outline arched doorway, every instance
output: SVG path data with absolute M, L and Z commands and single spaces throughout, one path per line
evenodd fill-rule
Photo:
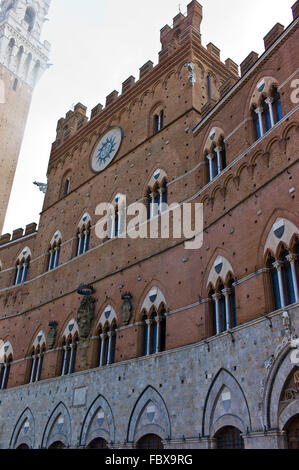
M 221 429 L 217 432 L 215 436 L 216 442 L 216 448 L 219 449 L 244 449 L 244 441 L 241 435 L 241 434 L 240 430 L 234 427 L 230 426 Z
M 65 444 L 64 444 L 60 441 L 56 441 L 58 442 L 55 442 L 49 446 L 49 449 L 64 449 L 66 448 Z
M 298 414 L 290 420 L 286 426 L 285 429 L 287 436 L 287 441 L 288 449 L 299 449 L 299 414 Z
M 105 439 L 101 438 L 97 438 L 90 442 L 90 444 L 86 447 L 89 449 L 108 449 L 108 444 Z
M 18 450 L 24 450 L 29 449 L 29 446 L 26 444 L 22 444 L 18 446 L 17 449 Z
M 156 449 L 164 449 L 163 442 L 162 444 L 162 439 L 158 436 L 154 434 L 150 434 L 143 436 L 137 443 L 137 449 L 151 449 L 149 450 Z

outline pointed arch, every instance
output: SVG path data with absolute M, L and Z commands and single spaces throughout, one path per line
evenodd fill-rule
M 27 408 L 21 415 L 16 424 L 14 428 L 9 447 L 11 449 L 15 449 L 23 444 L 27 445 L 31 449 L 33 449 L 35 445 L 35 421 L 32 413 L 30 409 L 31 408 Z
M 221 368 L 211 384 L 211 385 L 207 395 L 204 407 L 202 429 L 202 435 L 212 437 L 221 428 L 225 426 L 233 426 L 238 428 L 241 432 L 246 433 L 247 430 L 251 431 L 251 419 L 247 400 L 242 388 L 237 380 L 230 372 L 223 368 Z M 221 393 L 225 390 L 224 397 Z
M 64 403 L 60 402 L 53 411 L 47 423 L 43 434 L 42 443 L 42 448 L 48 448 L 52 444 L 57 441 L 61 442 L 67 447 L 69 447 L 71 440 L 71 424 L 70 415 L 68 410 Z
M 108 442 L 115 442 L 115 424 L 113 415 L 112 410 L 107 400 L 101 395 L 97 397 L 90 407 L 84 419 L 81 432 L 80 439 L 80 446 L 86 446 L 92 441 L 97 438 L 101 438 L 106 440 Z
M 167 407 L 163 398 L 152 386 L 148 386 L 141 395 L 137 401 L 130 416 L 127 439 L 129 443 L 136 442 L 143 436 L 149 434 L 156 434 L 162 439 L 171 438 L 171 425 L 169 413 Z
M 281 410 L 279 406 L 281 395 L 288 377 L 291 374 L 295 367 L 293 355 L 295 355 L 298 362 L 298 354 L 292 345 L 291 340 L 287 341 L 285 337 L 285 341 L 282 342 L 275 351 L 273 364 L 268 372 L 264 386 L 263 405 L 263 423 L 266 429 L 279 429 L 282 431 L 291 417 L 295 406 L 296 412 L 294 414 L 298 413 L 298 401 L 289 405 Z
M 235 273 L 231 264 L 227 259 L 227 258 L 221 255 L 218 255 L 215 259 L 209 273 L 206 285 L 212 284 L 215 287 L 219 278 L 221 278 L 224 282 L 227 277 L 229 273 Z
M 284 217 L 278 217 L 274 222 L 268 235 L 265 243 L 264 250 L 264 254 L 269 250 L 273 252 L 276 256 L 282 243 L 289 249 L 294 235 L 299 235 L 299 230 L 297 226 L 291 221 Z

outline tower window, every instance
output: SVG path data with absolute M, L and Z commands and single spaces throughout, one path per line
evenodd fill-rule
M 154 115 L 154 133 L 156 133 L 160 131 L 164 126 L 164 112 L 163 110 L 158 113 Z
M 35 12 L 33 8 L 29 7 L 27 7 L 25 15 L 24 20 L 27 24 L 28 26 L 28 30 L 29 32 L 32 31 L 34 25 L 35 17 Z
M 17 89 L 18 84 L 18 80 L 17 77 L 14 81 L 13 86 L 13 90 L 16 91 Z

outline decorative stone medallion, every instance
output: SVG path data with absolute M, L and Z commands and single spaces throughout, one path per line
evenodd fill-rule
M 148 420 L 151 422 L 153 422 L 156 412 L 156 409 L 154 405 L 149 405 L 147 408 L 146 412 Z
M 115 127 L 106 132 L 104 136 L 100 140 L 96 146 L 91 158 L 91 166 L 93 171 L 97 173 L 103 171 L 112 161 L 116 155 L 120 147 L 123 137 L 123 130 L 119 127 Z
M 285 230 L 285 224 L 283 219 L 280 220 L 274 224 L 273 229 L 274 235 L 279 239 L 281 239 L 283 237 Z

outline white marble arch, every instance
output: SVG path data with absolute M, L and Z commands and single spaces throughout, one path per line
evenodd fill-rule
M 285 383 L 295 367 L 291 357 L 294 352 L 294 347 L 293 349 L 290 342 L 280 349 L 272 365 L 267 376 L 264 388 L 263 403 L 263 424 L 268 429 L 275 429 L 279 428 L 281 432 L 291 417 L 299 413 L 299 400 L 293 402 L 285 408 L 283 412 L 279 415 L 279 405 L 281 394 L 285 385 Z
M 0 363 L 3 362 L 4 358 L 4 357 L 9 358 L 9 356 L 12 356 L 13 358 L 13 349 L 11 343 L 8 341 L 4 343 L 3 341 L 0 341 L 1 345 L 0 346 Z
M 80 437 L 80 446 L 85 447 L 89 445 L 94 439 L 99 438 L 105 439 L 108 444 L 111 442 L 115 442 L 115 426 L 113 414 L 110 406 L 106 399 L 102 396 L 99 396 L 93 403 L 89 409 L 85 417 L 83 422 L 82 429 Z
M 299 235 L 299 231 L 298 227 L 287 219 L 281 217 L 276 219 L 268 235 L 265 245 L 264 250 L 264 254 L 269 250 L 271 250 L 275 257 L 279 244 L 283 243 L 289 248 L 290 242 L 295 233 Z
M 161 169 L 156 169 L 149 182 L 148 186 L 152 191 L 156 184 L 161 185 L 166 178 L 167 180 L 167 175 L 165 171 Z
M 233 426 L 237 428 L 244 434 L 248 431 L 251 432 L 251 419 L 248 404 L 244 393 L 240 385 L 234 376 L 228 371 L 222 368 L 215 377 L 207 395 L 204 407 L 202 429 L 202 435 L 212 437 L 223 427 L 229 426 Z M 220 401 L 224 402 L 223 391 L 225 396 L 229 391 L 230 397 L 230 406 L 228 407 L 223 406 L 222 415 L 219 411 L 220 407 Z
M 69 412 L 64 404 L 61 401 L 56 407 L 52 413 L 46 425 L 42 440 L 42 448 L 48 448 L 54 443 L 58 441 L 63 443 L 67 447 L 69 447 L 71 440 L 71 421 L 70 417 Z
M 207 283 L 207 287 L 211 284 L 215 287 L 218 280 L 220 277 L 224 283 L 227 276 L 230 271 L 233 275 L 233 269 L 230 263 L 225 257 L 221 256 L 217 256 L 213 264 L 213 266 L 209 274 L 208 280 Z
M 19 255 L 17 259 L 17 262 L 20 263 L 25 262 L 30 258 L 32 258 L 32 254 L 30 249 L 27 247 L 25 247 Z
M 45 344 L 46 346 L 46 339 L 45 335 L 43 331 L 40 331 L 36 336 L 36 337 L 33 344 L 33 348 L 36 349 L 39 345 L 41 349 Z
M 23 444 L 27 445 L 30 449 L 33 449 L 35 445 L 35 423 L 33 415 L 30 409 L 28 407 L 22 414 L 18 420 L 13 432 L 10 443 L 9 448 L 14 449 L 18 448 L 19 446 Z
M 52 247 L 56 244 L 58 244 L 62 242 L 62 235 L 60 231 L 58 229 L 53 236 L 51 240 L 50 245 Z
M 161 290 L 155 286 L 150 289 L 150 290 L 147 294 L 144 300 L 141 308 L 141 312 L 144 310 L 149 313 L 153 306 L 154 307 L 158 310 L 163 302 L 166 307 L 166 301 L 164 296 Z
M 157 434 L 162 440 L 171 439 L 171 426 L 169 414 L 167 407 L 161 395 L 152 387 L 148 386 L 138 399 L 131 414 L 129 423 L 127 439 L 129 443 L 137 443 L 139 439 L 148 434 Z
M 76 320 L 75 319 L 71 319 L 65 329 L 62 335 L 62 339 L 64 336 L 67 340 L 70 334 L 73 338 L 77 332 L 79 335 L 79 328 Z
M 99 322 L 98 320 L 97 329 L 101 324 L 104 328 L 104 325 L 108 322 L 110 326 L 115 319 L 117 323 L 117 315 L 114 309 L 111 305 L 108 305 L 104 310 L 100 317 Z M 109 313 L 109 317 L 108 315 Z

